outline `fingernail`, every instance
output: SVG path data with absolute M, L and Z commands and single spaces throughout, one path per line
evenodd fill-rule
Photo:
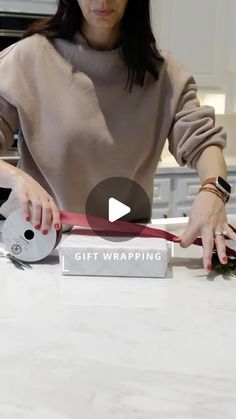
M 60 227 L 58 223 L 54 224 L 55 229 L 59 229 Z
M 35 229 L 39 230 L 40 229 L 40 225 L 35 225 Z
M 210 263 L 207 267 L 207 269 L 210 273 L 212 270 L 212 265 Z
M 48 230 L 46 229 L 42 231 L 42 234 L 47 235 L 48 234 Z
M 228 262 L 228 258 L 225 256 L 224 258 L 223 256 L 223 261 L 226 262 Z
M 28 222 L 30 221 L 30 217 L 28 216 L 24 219 Z

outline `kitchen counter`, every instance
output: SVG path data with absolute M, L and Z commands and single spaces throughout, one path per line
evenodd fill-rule
M 19 154 L 17 149 L 13 150 L 14 149 L 12 149 L 5 151 L 2 155 L 1 153 L 0 159 L 7 162 L 8 163 L 14 164 L 16 165 L 18 163 L 19 159 Z
M 176 245 L 175 256 L 171 259 L 167 279 L 96 277 L 63 277 L 60 273 L 57 250 L 41 263 L 34 264 L 32 270 L 18 271 L 7 259 L 1 259 L 0 288 L 0 417 L 4 419 L 148 419 L 234 419 L 236 415 L 236 340 L 235 332 L 236 316 L 236 278 L 227 279 L 215 274 L 207 276 L 202 267 L 201 248 L 193 246 L 185 251 Z M 168 228 L 177 233 L 181 227 L 174 225 Z

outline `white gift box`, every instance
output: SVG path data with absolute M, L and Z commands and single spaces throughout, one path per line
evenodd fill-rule
M 166 276 L 169 257 L 169 248 L 166 240 L 159 238 L 134 237 L 121 241 L 120 237 L 116 242 L 114 236 L 111 241 L 106 237 L 80 235 L 75 233 L 75 227 L 61 243 L 59 247 L 59 253 L 62 275 L 93 276 L 109 276 L 142 277 L 152 277 L 161 278 Z

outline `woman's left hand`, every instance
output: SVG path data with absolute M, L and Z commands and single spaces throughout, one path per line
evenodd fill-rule
M 202 191 L 196 197 L 190 213 L 188 225 L 181 237 L 180 246 L 185 248 L 191 245 L 199 235 L 200 237 L 201 235 L 203 247 L 203 260 L 204 268 L 210 271 L 212 268 L 212 256 L 214 244 L 215 243 L 219 259 L 222 264 L 227 264 L 228 259 L 227 259 L 225 247 L 225 240 L 224 235 L 226 235 L 231 239 L 236 241 L 236 235 L 227 223 L 227 218 L 224 204 L 220 198 L 212 193 L 207 191 Z M 225 233 L 223 234 L 216 234 L 219 233 Z

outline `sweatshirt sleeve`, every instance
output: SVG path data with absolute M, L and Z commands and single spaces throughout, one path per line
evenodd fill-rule
M 15 106 L 14 99 L 15 86 L 18 85 L 17 72 L 17 61 L 15 55 L 13 53 L 16 44 L 13 45 L 0 52 L 0 155 L 5 151 L 12 145 L 13 141 L 13 133 L 20 128 L 19 116 L 18 115 L 17 107 Z
M 223 149 L 226 145 L 226 134 L 223 128 L 215 126 L 215 112 L 213 107 L 207 106 L 201 106 L 197 94 L 197 85 L 192 75 L 180 64 L 176 62 L 173 70 L 173 63 L 172 66 L 172 73 L 174 72 L 174 78 L 182 80 L 182 87 L 179 94 L 179 98 L 176 104 L 173 120 L 168 136 L 169 144 L 169 149 L 180 166 L 186 165 L 191 168 L 196 168 L 196 163 L 204 149 L 210 146 L 215 145 Z

